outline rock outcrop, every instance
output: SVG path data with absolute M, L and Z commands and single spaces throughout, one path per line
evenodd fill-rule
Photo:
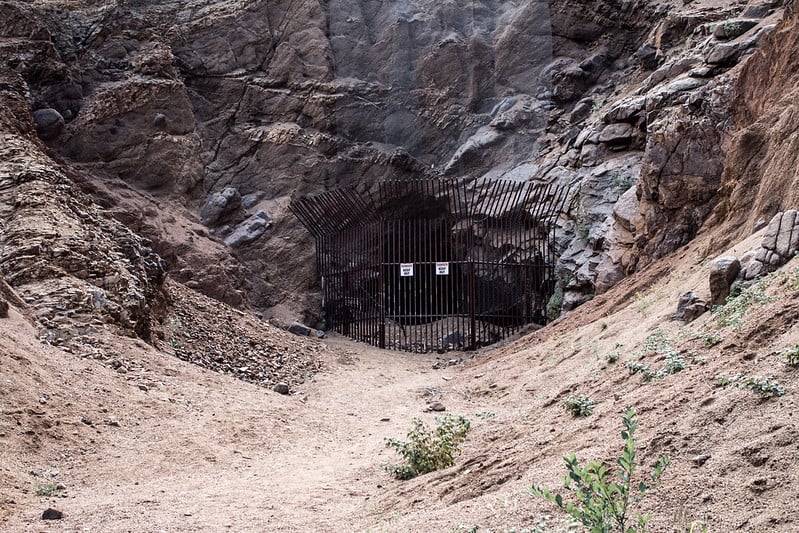
M 146 238 L 174 276 L 227 303 L 265 308 L 286 303 L 307 314 L 320 312 L 314 293 L 313 246 L 287 208 L 291 196 L 375 179 L 429 176 L 492 177 L 573 184 L 573 210 L 557 223 L 560 268 L 570 281 L 563 301 L 574 306 L 613 285 L 629 273 L 691 241 L 721 197 L 720 217 L 735 210 L 739 202 L 731 184 L 736 171 L 725 165 L 729 139 L 741 117 L 730 110 L 733 101 L 764 87 L 739 75 L 778 64 L 788 73 L 792 54 L 777 54 L 781 41 L 768 36 L 782 16 L 781 2 L 724 4 L 606 1 L 475 5 L 429 2 L 370 4 L 357 0 L 235 3 L 198 0 L 175 4 L 154 3 L 31 4 L 11 0 L 3 3 L 0 36 L 9 67 L 24 80 L 19 95 L 30 94 L 37 135 L 68 164 L 70 178 L 126 225 Z M 777 31 L 788 40 L 795 38 L 787 21 Z M 772 89 L 752 102 L 781 97 Z M 747 103 L 749 118 L 757 115 L 756 103 Z M 763 42 L 769 53 L 756 52 Z

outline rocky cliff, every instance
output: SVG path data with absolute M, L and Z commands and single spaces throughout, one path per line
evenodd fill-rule
M 108 309 L 120 324 L 147 333 L 138 318 L 157 292 L 160 266 L 146 259 L 152 248 L 172 277 L 227 303 L 268 310 L 285 305 L 291 313 L 318 317 L 312 241 L 286 209 L 291 196 L 358 182 L 425 176 L 489 177 L 571 183 L 575 192 L 570 213 L 559 221 L 557 232 L 568 309 L 607 289 L 628 274 L 692 240 L 715 207 L 715 223 L 731 220 L 742 230 L 791 202 L 791 183 L 768 176 L 796 176 L 796 159 L 781 148 L 795 139 L 793 92 L 796 80 L 790 51 L 796 48 L 793 14 L 780 1 L 724 2 L 707 1 L 413 2 L 378 3 L 355 0 L 255 0 L 228 2 L 1 2 L 0 36 L 4 62 L 4 189 L 8 198 L 39 198 L 40 206 L 9 199 L 3 208 L 2 271 L 9 284 L 38 297 L 62 292 L 59 287 L 35 288 L 64 271 L 105 290 L 96 277 L 126 279 L 127 295 Z M 86 259 L 71 263 L 34 243 L 45 242 Z M 60 234 L 56 228 L 70 228 L 65 216 L 81 222 L 82 232 Z M 50 219 L 48 228 L 20 221 Z M 24 169 L 33 160 L 39 174 Z

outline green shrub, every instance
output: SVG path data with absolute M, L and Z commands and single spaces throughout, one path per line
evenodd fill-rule
M 780 353 L 783 357 L 786 364 L 795 367 L 799 366 L 799 343 L 793 347 L 783 349 Z
M 727 299 L 725 304 L 720 306 L 715 306 L 713 309 L 716 324 L 720 327 L 732 327 L 737 330 L 742 327 L 744 318 L 752 308 L 766 304 L 775 301 L 775 298 L 766 294 L 766 289 L 773 280 L 773 274 L 765 277 L 750 287 L 742 289 L 737 295 L 730 294 Z
M 747 389 L 765 398 L 776 396 L 783 396 L 785 392 L 784 388 L 780 385 L 771 377 L 751 376 L 740 374 L 730 376 L 721 375 L 717 377 L 719 384 L 724 387 L 731 385 L 737 388 Z
M 54 496 L 59 494 L 63 491 L 63 487 L 57 483 L 52 482 L 42 483 L 36 486 L 35 491 L 36 496 L 46 496 L 44 497 Z
M 583 395 L 570 395 L 563 400 L 563 404 L 567 411 L 569 411 L 572 415 L 576 417 L 580 416 L 585 417 L 591 415 L 596 404 L 591 398 Z
M 470 420 L 460 415 L 448 415 L 443 418 L 436 418 L 436 429 L 433 430 L 419 418 L 412 419 L 413 428 L 407 433 L 407 441 L 402 441 L 390 438 L 386 439 L 386 446 L 393 449 L 404 459 L 404 463 L 385 465 L 384 468 L 398 479 L 405 480 L 433 471 L 454 465 L 454 456 L 458 453 L 460 444 L 464 441 L 470 428 Z
M 644 532 L 647 524 L 651 516 L 638 513 L 633 517 L 632 507 L 640 501 L 648 491 L 656 487 L 662 474 L 669 463 L 668 457 L 663 456 L 658 459 L 648 480 L 635 483 L 634 479 L 636 471 L 636 442 L 634 436 L 638 424 L 633 409 L 627 409 L 624 413 L 622 419 L 624 429 L 621 433 L 624 445 L 621 455 L 616 461 L 620 468 L 616 473 L 617 480 L 614 482 L 608 472 L 608 467 L 599 460 L 589 461 L 585 467 L 580 466 L 574 454 L 564 458 L 568 474 L 564 478 L 564 488 L 571 492 L 576 502 L 566 501 L 561 494 L 554 494 L 548 489 L 535 486 L 531 486 L 532 493 L 553 503 L 593 533 L 631 533 Z

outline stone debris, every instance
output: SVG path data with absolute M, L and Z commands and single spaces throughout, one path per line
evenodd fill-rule
M 299 338 L 254 317 L 246 315 L 222 303 L 213 300 L 169 280 L 166 285 L 173 307 L 169 315 L 163 321 L 159 335 L 163 337 L 164 349 L 172 352 L 179 358 L 220 373 L 225 374 L 272 389 L 280 383 L 295 387 L 322 368 L 321 355 L 324 345 L 312 338 Z
M 286 383 L 280 382 L 275 385 L 273 389 L 276 392 L 280 394 L 287 395 L 289 394 L 290 390 L 289 385 Z

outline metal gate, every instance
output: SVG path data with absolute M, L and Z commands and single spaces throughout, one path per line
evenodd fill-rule
M 425 179 L 421 180 L 390 180 L 320 193 L 294 199 L 289 207 L 315 238 L 326 326 L 346 336 L 383 348 L 419 352 L 475 349 L 499 341 L 528 323 L 546 323 L 546 305 L 555 289 L 553 219 L 563 210 L 569 190 L 565 187 L 504 180 Z

